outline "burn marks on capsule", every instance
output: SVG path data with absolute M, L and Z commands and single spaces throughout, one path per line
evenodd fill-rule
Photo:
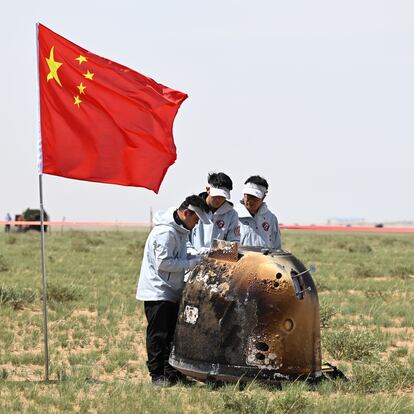
M 259 341 L 259 342 L 256 343 L 256 349 L 260 351 L 268 351 L 269 349 L 269 347 L 267 343 Z
M 246 361 L 246 365 L 252 366 L 256 366 L 261 369 L 266 369 L 270 370 L 279 369 L 282 365 L 280 357 L 283 353 L 282 351 L 283 347 L 280 335 L 276 335 L 271 337 L 266 338 L 260 334 L 256 335 L 249 337 L 247 349 Z
M 241 379 L 254 379 L 270 381 L 311 374 L 320 370 L 319 314 L 317 294 L 315 289 L 306 293 L 302 301 L 296 298 L 294 284 L 290 271 L 300 273 L 305 287 L 314 286 L 311 276 L 302 263 L 290 254 L 264 254 L 257 250 L 240 248 L 237 257 L 231 246 L 223 245 L 222 252 L 216 250 L 213 257 L 209 256 L 205 257 L 189 278 L 183 294 L 174 342 L 174 348 L 171 361 L 172 365 L 188 375 L 204 380 L 212 376 L 217 379 L 236 382 Z

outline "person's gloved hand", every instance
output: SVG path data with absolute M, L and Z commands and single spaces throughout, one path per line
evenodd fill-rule
M 207 255 L 209 253 L 210 249 L 211 248 L 206 247 L 202 247 L 199 249 L 199 253 L 202 255 Z
M 188 269 L 191 270 L 195 268 L 199 263 L 201 261 L 201 257 L 194 257 L 188 261 Z

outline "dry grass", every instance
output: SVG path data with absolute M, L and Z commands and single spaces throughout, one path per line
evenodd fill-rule
M 413 276 L 414 272 L 414 235 L 371 235 L 288 231 L 283 234 L 285 246 L 306 264 L 315 264 L 318 269 L 315 278 L 321 300 L 323 358 L 340 366 L 352 380 L 347 383 L 329 382 L 312 389 L 305 384 L 289 384 L 277 391 L 254 384 L 241 393 L 232 385 L 214 391 L 202 383 L 190 388 L 181 386 L 166 390 L 155 390 L 151 387 L 145 364 L 146 357 L 144 340 L 145 320 L 141 305 L 134 300 L 136 281 L 146 233 L 132 232 L 71 232 L 47 235 L 47 266 L 50 291 L 49 313 L 50 384 L 43 383 L 43 339 L 40 295 L 41 279 L 38 234 L 18 234 L 10 244 L 4 236 L 0 237 L 2 292 L 8 293 L 0 303 L 2 326 L 0 333 L 0 412 L 163 412 L 167 413 L 184 412 L 202 413 L 224 412 L 257 413 L 300 412 L 337 413 L 360 412 L 368 413 L 413 412 L 414 354 Z

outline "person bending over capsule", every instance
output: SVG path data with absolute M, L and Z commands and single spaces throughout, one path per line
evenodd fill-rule
M 193 195 L 186 198 L 178 208 L 171 208 L 164 212 L 156 212 L 154 219 L 154 227 L 146 240 L 136 295 L 136 299 L 144 302 L 145 315 L 148 323 L 146 333 L 147 365 L 153 384 L 159 386 L 170 386 L 185 378 L 181 373 L 169 365 L 168 361 L 179 309 L 179 303 L 184 285 L 184 276 L 185 272 L 194 268 L 199 262 L 202 257 L 188 255 L 186 245 L 190 232 L 199 220 L 208 224 L 207 206 L 204 200 L 199 196 Z

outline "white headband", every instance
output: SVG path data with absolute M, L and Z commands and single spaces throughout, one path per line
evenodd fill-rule
M 267 189 L 263 186 L 258 185 L 250 182 L 249 182 L 244 186 L 243 190 L 243 194 L 248 194 L 261 199 L 262 198 L 267 194 Z
M 204 224 L 210 224 L 211 222 L 206 212 L 204 212 L 201 208 L 194 206 L 190 204 L 187 208 L 192 211 L 199 217 L 200 221 Z
M 210 188 L 209 196 L 220 196 L 225 197 L 228 201 L 230 198 L 230 192 L 228 189 L 221 187 L 215 187 L 208 185 Z

